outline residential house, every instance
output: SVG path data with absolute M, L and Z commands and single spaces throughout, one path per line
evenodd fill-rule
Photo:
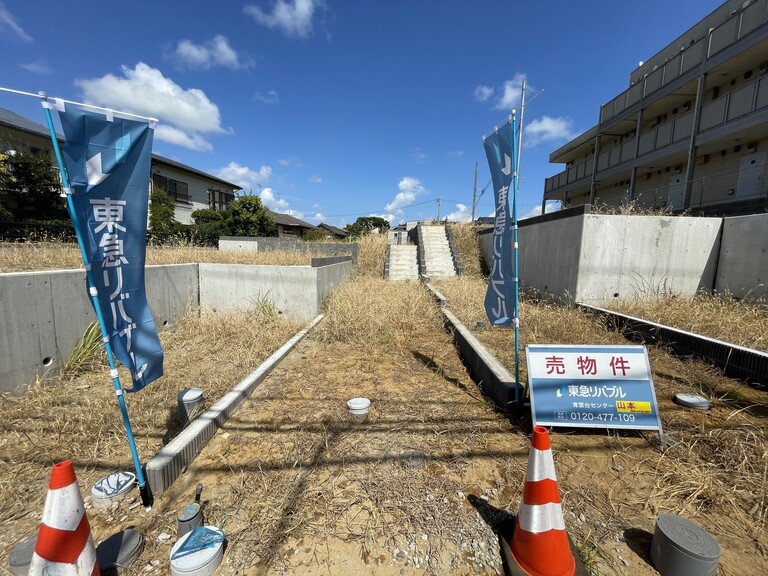
M 269 214 L 277 225 L 279 237 L 303 237 L 307 232 L 318 229 L 314 226 L 287 214 L 281 214 L 268 210 Z
M 235 199 L 240 186 L 194 168 L 153 153 L 151 157 L 151 190 L 161 189 L 176 200 L 174 218 L 185 225 L 193 223 L 191 215 L 196 209 L 209 208 L 219 211 L 227 209 L 229 203 Z M 48 155 L 55 164 L 50 135 L 48 128 L 8 110 L 0 108 L 0 151 L 15 150 Z M 57 136 L 60 142 L 64 141 L 63 136 Z
M 600 107 L 598 124 L 550 154 L 550 162 L 565 164 L 565 170 L 545 181 L 543 202 L 557 200 L 567 207 L 588 203 L 615 206 L 631 203 L 644 208 L 717 215 L 763 212 L 768 208 L 768 180 L 766 172 L 766 159 L 768 152 L 768 0 L 729 0 L 629 73 L 628 88 Z
M 346 230 L 324 223 L 318 225 L 319 229 L 323 230 L 326 234 L 326 239 L 335 239 L 342 240 L 346 238 L 349 234 Z
M 183 224 L 194 224 L 192 214 L 195 210 L 208 208 L 218 211 L 226 210 L 231 202 L 235 201 L 237 192 L 241 190 L 240 186 L 196 169 L 153 153 L 152 158 L 152 175 L 151 182 L 152 190 L 162 190 L 175 200 L 174 219 Z

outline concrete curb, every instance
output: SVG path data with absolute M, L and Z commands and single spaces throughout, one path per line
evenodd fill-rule
M 508 414 L 519 409 L 523 403 L 523 390 L 517 385 L 513 376 L 485 347 L 475 336 L 472 332 L 461 323 L 455 315 L 445 308 L 449 300 L 427 282 L 424 283 L 427 288 L 438 302 L 446 325 L 450 328 L 453 334 L 454 341 L 465 364 L 468 368 L 472 377 L 477 383 L 484 395 L 492 400 L 497 409 Z
M 678 356 L 692 356 L 722 369 L 726 376 L 744 381 L 756 388 L 764 390 L 768 389 L 768 353 L 740 346 L 687 331 L 667 326 L 587 304 L 577 303 L 580 308 L 595 315 L 604 316 L 607 326 L 622 333 L 629 339 L 655 345 L 667 346 Z
M 145 470 L 146 479 L 154 496 L 158 496 L 167 490 L 224 423 L 272 370 L 325 316 L 320 314 L 268 358 L 253 372 L 240 381 L 233 389 L 222 397 L 209 409 L 196 419 L 146 463 Z

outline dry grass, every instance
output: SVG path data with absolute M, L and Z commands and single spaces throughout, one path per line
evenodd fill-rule
M 369 346 L 373 349 L 391 346 L 397 348 L 407 345 L 431 332 L 441 329 L 441 320 L 430 295 L 420 283 L 396 283 L 380 278 L 361 276 L 340 286 L 326 303 L 324 309 L 327 316 L 319 332 L 320 336 L 324 341 L 353 343 L 357 345 Z
M 192 482 L 213 470 L 224 470 L 210 518 L 228 529 L 230 571 L 254 574 L 307 573 L 304 563 L 328 562 L 329 573 L 346 575 L 368 573 L 397 574 L 390 566 L 397 547 L 423 560 L 427 574 L 465 574 L 470 543 L 490 548 L 496 541 L 491 529 L 468 505 L 465 494 L 497 498 L 506 482 L 496 467 L 503 456 L 518 453 L 503 436 L 510 424 L 492 413 L 466 374 L 439 319 L 439 315 L 424 287 L 416 283 L 398 283 L 360 276 L 335 291 L 326 304 L 326 320 L 301 346 L 295 358 L 277 368 L 273 380 L 258 388 L 246 407 L 227 426 L 226 439 L 219 434 L 191 468 Z M 371 413 L 364 425 L 350 421 L 343 404 L 354 395 L 372 399 Z M 400 454 L 418 449 L 424 465 L 413 467 Z M 500 469 L 521 473 L 519 463 L 507 462 Z M 492 566 L 490 573 L 501 574 L 498 555 Z
M 73 380 L 68 376 L 53 382 L 38 382 L 25 397 L 0 395 L 0 479 L 0 522 L 30 509 L 30 499 L 39 504 L 44 494 L 35 483 L 46 479 L 54 462 L 69 459 L 90 470 L 133 469 L 124 431 L 107 366 L 103 365 Z M 165 351 L 164 376 L 139 393 L 125 396 L 140 455 L 153 454 L 182 428 L 176 419 L 177 393 L 184 388 L 199 387 L 204 391 L 206 406 L 212 404 L 296 332 L 300 324 L 287 319 L 253 310 L 202 315 L 190 311 L 173 330 L 161 332 L 161 340 Z M 127 372 L 121 368 L 121 380 L 126 386 L 131 382 Z M 20 490 L 18 480 L 22 475 L 25 479 Z
M 672 216 L 672 210 L 671 206 L 659 207 L 642 206 L 639 199 L 635 199 L 630 202 L 617 205 L 610 205 L 602 203 L 597 203 L 591 207 L 591 213 L 605 215 L 620 215 L 629 216 L 633 215 L 640 216 Z M 675 217 L 687 214 L 686 213 L 676 213 Z
M 484 573 L 476 560 L 481 542 L 490 555 L 496 539 L 488 528 L 518 509 L 530 443 L 525 432 L 490 410 L 467 375 L 425 289 L 417 283 L 395 283 L 380 279 L 386 241 L 374 238 L 361 248 L 355 277 L 338 288 L 325 303 L 326 320 L 273 373 L 217 435 L 149 514 L 125 507 L 87 511 L 92 528 L 101 538 L 130 521 L 148 537 L 145 552 L 128 574 L 166 574 L 170 543 L 157 540 L 160 533 L 175 534 L 177 510 L 190 499 L 197 481 L 205 483 L 206 521 L 224 528 L 229 542 L 221 574 L 303 574 L 422 573 L 392 556 L 396 547 L 426 560 L 426 574 Z M 695 362 L 685 362 L 650 348 L 655 387 L 669 447 L 660 448 L 651 433 L 597 431 L 551 434 L 568 533 L 600 574 L 652 575 L 642 539 L 633 541 L 632 532 L 651 533 L 657 513 L 672 512 L 697 521 L 722 542 L 720 576 L 759 573 L 768 552 L 768 453 L 766 439 L 768 404 L 763 396 Z M 7 528 L 0 545 L 6 552 L 38 523 L 51 463 L 62 458 L 74 459 L 82 486 L 116 469 L 132 469 L 112 389 L 103 369 L 50 385 L 37 385 L 26 398 L 0 397 L 0 519 Z M 166 377 L 127 399 L 141 455 L 152 454 L 179 429 L 174 419 L 177 391 L 192 386 L 204 388 L 208 406 L 298 329 L 260 305 L 248 313 L 191 315 L 161 336 L 166 353 Z M 607 331 L 597 318 L 578 311 L 523 297 L 521 305 L 521 343 L 623 344 L 622 336 Z M 514 359 L 513 330 L 489 326 L 482 305 L 486 283 L 480 276 L 434 281 L 458 316 L 508 368 Z M 704 393 L 714 404 L 710 412 L 686 411 L 671 403 L 674 392 Z M 374 401 L 368 423 L 350 422 L 343 403 L 352 396 L 366 396 Z M 411 467 L 398 456 L 409 449 L 424 453 L 423 466 Z M 489 573 L 502 573 L 499 564 L 486 563 Z
M 483 271 L 480 244 L 476 226 L 466 223 L 455 223 L 450 225 L 461 262 L 464 267 L 464 275 L 472 277 L 483 276 Z
M 768 306 L 763 302 L 753 302 L 745 300 L 737 300 L 726 295 L 714 295 L 702 293 L 692 297 L 680 296 L 661 292 L 648 295 L 639 296 L 632 300 L 612 303 L 606 307 L 631 316 L 692 332 L 768 353 Z
M 646 320 L 677 328 L 768 353 L 768 301 L 738 300 L 727 294 L 719 295 L 700 293 L 692 297 L 673 294 L 662 285 L 653 287 L 650 283 L 644 283 L 633 300 L 607 302 L 603 307 Z M 465 263 L 465 278 L 431 282 L 446 295 L 450 292 L 451 307 L 473 327 L 479 322 L 488 322 L 483 305 L 487 282 L 478 263 L 470 269 Z M 524 292 L 521 296 L 521 324 L 532 330 L 531 337 L 535 339 L 540 332 L 540 319 L 553 318 L 569 312 L 541 301 L 530 312 L 526 312 L 529 300 Z M 462 263 L 481 260 L 476 231 L 470 225 L 452 225 Z M 568 342 L 566 334 L 559 334 L 557 342 Z M 581 315 L 575 314 L 572 320 L 579 324 Z M 583 328 L 579 327 L 574 330 L 577 334 Z M 451 288 L 441 289 L 447 283 Z M 551 314 L 556 307 L 558 314 Z
M 749 573 L 757 557 L 762 564 L 768 549 L 768 448 L 766 422 L 768 403 L 764 393 L 724 377 L 720 372 L 701 363 L 673 357 L 663 349 L 651 346 L 648 350 L 662 422 L 670 446 L 660 449 L 652 443 L 644 446 L 626 434 L 610 434 L 601 441 L 601 433 L 558 437 L 558 471 L 567 509 L 576 497 L 579 509 L 589 509 L 592 519 L 574 514 L 570 517 L 588 558 L 604 568 L 608 541 L 630 525 L 652 532 L 654 518 L 661 513 L 675 513 L 698 522 L 717 537 L 725 549 L 739 550 L 721 562 L 722 574 Z M 619 334 L 607 331 L 603 323 L 593 315 L 524 297 L 521 303 L 520 381 L 526 382 L 525 345 L 529 343 L 594 344 L 630 344 Z M 510 371 L 515 363 L 513 330 L 489 326 L 481 303 L 487 286 L 482 279 L 461 278 L 436 281 L 435 286 L 449 299 L 449 307 Z M 703 314 L 718 317 L 714 335 L 722 338 L 725 325 L 744 326 L 742 318 L 755 313 L 753 307 L 714 298 L 710 308 L 704 307 Z M 681 409 L 671 400 L 679 392 L 699 394 L 709 399 L 713 407 L 706 413 Z M 680 305 L 680 315 L 697 317 L 697 302 L 673 301 L 671 305 Z M 719 305 L 736 313 L 737 318 L 731 321 Z M 659 310 L 657 320 L 668 322 L 666 312 Z M 702 331 L 702 319 L 690 326 Z M 593 451 L 596 444 L 606 444 L 600 451 Z M 648 542 L 641 539 L 638 545 L 647 546 Z
M 362 276 L 378 278 L 383 278 L 386 259 L 387 247 L 387 234 L 368 234 L 361 237 L 356 241 L 358 245 L 358 256 L 356 265 L 353 271 L 354 276 Z
M 146 260 L 147 265 L 164 264 L 199 263 L 203 262 L 210 263 L 268 265 L 309 265 L 311 261 L 310 250 L 304 250 L 299 242 L 295 250 L 272 251 L 258 252 L 220 251 L 214 248 L 199 247 L 184 243 L 147 247 Z M 76 269 L 84 267 L 77 244 L 53 243 L 42 242 L 40 243 L 0 243 L 0 273 L 24 271 L 62 269 Z
M 584 343 L 597 344 L 615 344 L 624 342 L 623 336 L 608 331 L 599 319 L 576 309 L 562 307 L 548 301 L 537 300 L 521 294 L 519 314 L 520 320 L 519 361 L 520 377 L 523 382 L 528 378 L 525 363 L 525 345 L 530 344 L 551 344 L 555 343 L 570 344 Z M 492 344 L 490 349 L 510 370 L 514 365 L 514 329 L 490 326 L 484 307 L 487 282 L 483 277 L 463 277 L 435 280 L 432 284 L 448 299 L 450 308 L 469 329 L 477 332 L 482 341 Z

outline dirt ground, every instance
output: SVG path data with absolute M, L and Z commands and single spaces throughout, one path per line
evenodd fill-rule
M 218 575 L 503 574 L 497 534 L 509 525 L 521 498 L 530 441 L 530 420 L 509 418 L 494 411 L 471 380 L 439 320 L 431 319 L 428 327 L 414 331 L 409 326 L 375 340 L 330 338 L 321 323 L 263 382 L 148 513 L 141 508 L 137 493 L 111 508 L 86 508 L 95 542 L 133 525 L 146 536 L 145 550 L 124 575 L 169 573 L 169 551 L 177 536 L 177 513 L 193 499 L 195 486 L 202 482 L 205 522 L 225 530 L 228 544 Z M 719 576 L 768 574 L 766 519 L 768 455 L 765 432 L 768 403 L 766 394 L 725 378 L 701 363 L 681 361 L 653 349 L 651 359 L 663 426 L 674 445 L 661 448 L 657 434 L 585 430 L 552 430 L 552 445 L 567 530 L 593 574 L 654 575 L 647 553 L 657 514 L 677 513 L 698 523 L 718 540 L 722 548 Z M 16 430 L 25 429 L 28 440 L 4 427 L 0 447 L 3 531 L 0 535 L 0 562 L 4 569 L 11 549 L 39 525 L 52 456 L 67 453 L 66 428 L 59 427 L 54 453 L 30 449 L 41 442 L 22 421 L 13 421 Z M 121 447 L 110 457 L 75 461 L 79 484 L 88 503 L 91 485 L 115 466 L 130 470 L 130 460 Z M 383 280 L 369 288 L 385 295 L 383 323 L 398 324 L 397 295 L 408 302 L 420 287 L 405 285 L 395 289 Z M 511 331 L 473 326 L 485 343 L 510 368 Z M 671 402 L 675 392 L 706 390 L 714 405 L 708 412 L 688 411 Z M 360 395 L 372 400 L 367 421 L 352 420 L 346 412 L 346 400 Z M 590 320 L 573 318 L 570 311 L 552 322 L 566 324 L 583 340 Z M 64 406 L 51 414 L 50 435 L 68 415 Z M 542 342 L 547 329 L 532 323 L 528 331 Z M 196 371 L 216 377 L 216 362 Z M 139 438 L 143 459 L 153 441 Z M 118 428 L 108 443 L 122 446 Z M 334 323 L 333 309 L 324 323 Z

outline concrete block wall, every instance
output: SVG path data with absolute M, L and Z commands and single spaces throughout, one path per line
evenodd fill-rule
M 87 296 L 84 269 L 0 274 L 0 392 L 22 394 L 35 378 L 61 369 L 88 325 L 97 319 Z M 309 321 L 319 314 L 323 299 L 351 272 L 352 262 L 346 259 L 342 262 L 320 267 L 226 265 L 222 264 L 192 264 L 148 266 L 145 271 L 147 298 L 156 326 L 161 329 L 184 315 L 190 306 L 223 309 L 242 308 L 254 305 L 258 300 L 266 298 L 280 311 Z

